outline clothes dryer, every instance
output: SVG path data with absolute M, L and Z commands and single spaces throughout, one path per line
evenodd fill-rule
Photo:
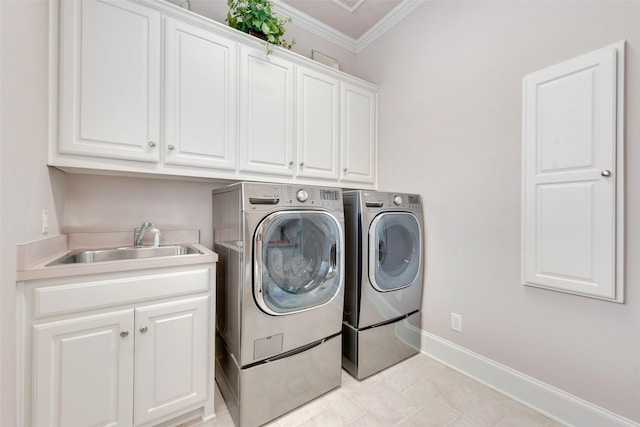
M 357 190 L 343 192 L 345 223 L 345 296 L 343 326 L 343 367 L 357 379 L 362 379 L 386 368 L 418 352 L 420 347 L 420 310 L 423 282 L 423 219 L 420 195 L 412 194 Z
M 241 427 L 254 427 L 265 423 L 340 385 L 341 379 L 341 338 L 344 292 L 344 220 L 341 190 L 336 188 L 243 182 L 213 191 L 213 219 L 214 249 L 218 254 L 216 333 L 216 379 L 235 423 Z

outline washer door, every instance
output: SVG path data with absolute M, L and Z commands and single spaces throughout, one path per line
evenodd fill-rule
M 397 290 L 408 286 L 414 283 L 420 271 L 421 263 L 422 234 L 420 224 L 416 216 L 406 212 L 388 212 L 380 214 L 374 218 L 369 229 L 369 279 L 374 288 L 383 292 Z
M 279 315 L 307 310 L 328 303 L 340 291 L 342 284 L 342 230 L 336 218 L 329 213 L 318 211 L 280 211 L 267 216 L 257 227 L 254 237 L 254 297 L 259 307 L 268 314 Z

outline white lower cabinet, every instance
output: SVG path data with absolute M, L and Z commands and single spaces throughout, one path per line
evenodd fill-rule
M 200 415 L 203 421 L 213 417 L 213 399 L 214 383 L 213 362 L 214 288 L 215 266 L 191 266 L 138 271 L 130 277 L 122 273 L 81 276 L 66 281 L 59 279 L 18 283 L 24 337 L 19 337 L 19 342 L 24 342 L 22 365 L 24 408 L 22 425 L 61 427 L 84 426 L 152 426 L 186 414 Z
M 121 336 L 133 329 L 133 309 L 46 323 L 33 326 L 34 336 L 34 402 L 34 413 L 33 426 L 95 426 L 99 425 L 120 426 L 131 425 L 133 412 L 133 372 L 134 336 Z
M 137 424 L 147 423 L 204 400 L 207 395 L 207 348 L 209 325 L 208 309 L 209 301 L 208 295 L 197 298 L 137 308 L 135 310 L 135 358 L 134 393 L 135 409 L 134 418 Z

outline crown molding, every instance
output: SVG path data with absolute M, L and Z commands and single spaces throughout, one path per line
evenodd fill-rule
M 362 36 L 357 41 L 356 49 L 355 53 L 359 53 L 384 34 L 405 17 L 427 0 L 402 0 L 397 6 L 388 13 L 375 25 Z
M 314 18 L 296 9 L 280 0 L 273 0 L 274 8 L 277 14 L 292 18 L 292 23 L 299 27 L 312 33 L 326 40 L 355 53 L 357 48 L 357 40 L 342 33 Z
M 354 53 L 358 53 L 362 51 L 420 5 L 427 0 L 403 0 L 374 26 L 357 40 L 342 33 L 312 17 L 279 0 L 273 0 L 274 9 L 278 14 L 292 18 L 293 23 L 301 28 Z

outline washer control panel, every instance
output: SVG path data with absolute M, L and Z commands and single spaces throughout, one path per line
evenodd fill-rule
M 309 196 L 307 191 L 303 189 L 299 189 L 296 193 L 296 199 L 300 202 L 306 202 Z
M 292 184 L 245 183 L 243 184 L 244 192 L 243 209 L 254 211 L 268 211 L 285 207 L 294 208 L 299 207 L 312 208 L 316 208 L 342 212 L 344 210 L 343 205 L 342 190 L 339 188 L 316 186 L 304 186 Z

